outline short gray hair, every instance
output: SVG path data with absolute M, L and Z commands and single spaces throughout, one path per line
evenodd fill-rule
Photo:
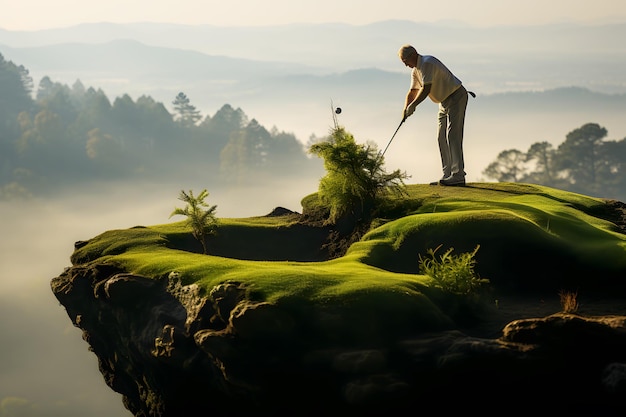
M 405 59 L 410 57 L 414 57 L 418 55 L 418 53 L 414 47 L 408 44 L 406 44 L 401 47 L 398 52 L 398 57 L 399 55 L 400 59 Z

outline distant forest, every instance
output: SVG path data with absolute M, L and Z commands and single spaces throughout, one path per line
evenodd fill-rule
M 486 177 L 502 182 L 519 182 L 540 184 L 591 196 L 626 201 L 626 138 L 619 140 L 606 140 L 608 130 L 596 123 L 588 123 L 567 133 L 565 141 L 555 148 L 548 142 L 536 142 L 525 152 L 515 149 L 509 149 L 501 151 L 496 160 L 487 166 L 483 172 Z
M 183 92 L 172 98 L 174 114 L 168 112 L 164 105 L 144 95 L 135 101 L 126 94 L 111 102 L 101 89 L 87 88 L 78 80 L 71 86 L 53 82 L 48 76 L 42 78 L 35 91 L 28 69 L 7 60 L 0 54 L 0 175 L 0 200 L 22 196 L 51 194 L 60 188 L 96 180 L 120 180 L 131 181 L 135 179 L 167 180 L 191 178 L 201 178 L 224 185 L 253 184 L 275 176 L 299 177 L 322 174 L 322 162 L 309 154 L 302 143 L 292 134 L 263 127 L 254 119 L 250 120 L 242 110 L 225 104 L 212 116 L 202 116 Z
M 71 86 L 53 82 L 48 76 L 42 78 L 36 89 L 27 68 L 7 60 L 0 54 L 0 190 L 0 200 L 23 196 L 51 194 L 60 188 L 97 180 L 122 180 L 149 179 L 154 181 L 192 178 L 225 185 L 253 185 L 278 176 L 306 177 L 323 175 L 322 162 L 308 153 L 308 149 L 292 134 L 273 128 L 268 130 L 254 119 L 250 120 L 242 110 L 225 104 L 212 116 L 202 115 L 182 91 L 172 99 L 173 113 L 147 95 L 134 100 L 128 95 L 119 96 L 111 103 L 103 91 L 85 86 L 78 80 Z M 606 140 L 607 130 L 594 122 L 572 129 L 562 144 L 555 148 L 548 142 L 534 143 L 526 152 L 515 149 L 503 150 L 483 172 L 484 177 L 497 181 L 536 183 L 592 196 L 626 201 L 626 140 Z

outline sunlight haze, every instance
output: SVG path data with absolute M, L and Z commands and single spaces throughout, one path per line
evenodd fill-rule
M 410 84 L 410 71 L 397 56 L 398 48 L 407 41 L 443 60 L 476 97 L 469 100 L 463 147 L 468 182 L 490 182 L 484 171 L 504 150 L 524 152 L 544 143 L 557 149 L 570 133 L 591 123 L 607 130 L 607 141 L 626 145 L 626 2 L 622 0 L 450 0 L 444 3 L 400 0 L 219 0 L 104 0 L 0 0 L 0 64 L 6 63 L 0 85 L 0 271 L 0 336 L 0 417 L 133 417 L 118 394 L 107 385 L 94 354 L 51 291 L 50 282 L 68 267 L 77 244 L 109 230 L 181 221 L 170 216 L 181 190 L 208 190 L 219 218 L 265 216 L 279 207 L 302 213 L 302 199 L 318 191 L 323 172 L 310 169 L 306 158 L 291 160 L 299 140 L 304 148 L 327 136 L 334 126 L 341 125 L 360 143 L 383 148 L 386 168 L 407 173 L 407 184 L 427 184 L 441 177 L 441 161 L 436 134 L 438 106 L 428 99 L 404 124 L 404 100 Z M 206 125 L 201 129 L 179 130 L 178 96 L 183 92 Z M 207 129 L 226 119 L 239 121 L 239 111 L 246 129 Z M 246 147 L 241 143 L 254 143 L 255 160 L 233 157 Z M 46 195 L 20 194 L 21 183 L 37 185 Z M 57 115 L 47 109 L 59 110 L 64 129 L 59 135 Z M 626 201 L 601 189 L 599 197 Z M 268 142 L 289 144 L 266 151 Z M 47 142 L 37 126 L 40 122 L 51 139 Z M 20 96 L 3 86 L 19 86 Z M 282 165 L 267 163 L 275 154 Z M 91 160 L 101 150 L 106 158 Z M 601 185 L 619 183 L 612 178 Z M 180 155 L 194 156 L 192 163 Z M 31 145 L 35 151 L 20 153 Z
M 626 4 L 620 0 L 598 0 L 591 3 L 585 0 L 554 0 L 549 2 L 538 0 L 517 1 L 485 0 L 470 2 L 463 0 L 452 0 L 447 2 L 448 7 L 443 8 L 440 4 L 431 2 L 407 2 L 403 0 L 345 0 L 341 1 L 245 0 L 235 2 L 219 1 L 198 2 L 194 0 L 164 1 L 135 0 L 131 1 L 119 0 L 100 1 L 62 0 L 52 2 L 45 0 L 29 0 L 15 1 L 1 0 L 0 28 L 8 30 L 38 30 L 71 26 L 83 23 L 108 22 L 116 23 L 151 22 L 186 24 L 194 25 L 205 24 L 220 26 L 257 26 L 299 23 L 343 23 L 361 25 L 383 20 L 401 19 L 422 22 L 439 22 L 452 21 L 474 26 L 517 25 L 532 25 L 563 22 L 590 23 L 614 23 L 626 19 Z

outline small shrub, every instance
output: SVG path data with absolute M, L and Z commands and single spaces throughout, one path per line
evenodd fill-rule
M 207 254 L 206 239 L 207 236 L 215 233 L 218 221 L 215 214 L 217 205 L 210 206 L 204 201 L 209 195 L 208 191 L 204 188 L 198 196 L 194 196 L 192 189 L 187 193 L 182 189 L 178 199 L 188 204 L 185 208 L 175 208 L 170 215 L 170 218 L 175 215 L 182 215 L 187 217 L 187 223 L 192 229 L 192 235 L 202 244 L 203 254 Z
M 358 219 L 362 217 L 369 219 L 377 206 L 390 194 L 406 195 L 404 180 L 408 178 L 407 174 L 398 170 L 388 173 L 384 168 L 384 160 L 378 151 L 375 143 L 357 144 L 353 135 L 348 132 L 342 127 L 336 124 L 328 140 L 312 144 L 309 149 L 310 153 L 324 159 L 324 163 L 327 173 L 320 181 L 319 190 L 319 198 L 329 209 L 328 223 L 335 223 L 341 218 L 347 215 Z
M 463 253 L 457 256 L 452 255 L 453 248 L 449 249 L 437 258 L 436 253 L 441 247 L 441 245 L 434 249 L 428 249 L 426 256 L 419 255 L 419 269 L 421 273 L 434 279 L 442 290 L 453 294 L 462 295 L 467 295 L 475 293 L 486 284 L 488 284 L 489 280 L 478 277 L 474 270 L 476 261 L 474 257 L 480 247 L 477 245 L 473 252 Z
M 579 305 L 577 299 L 577 292 L 563 291 L 563 290 L 559 292 L 561 308 L 562 308 L 562 312 L 567 313 L 575 313 L 578 309 Z

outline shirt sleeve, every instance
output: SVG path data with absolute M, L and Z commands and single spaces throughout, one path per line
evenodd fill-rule
M 420 72 L 416 66 L 412 71 L 411 76 L 411 82 L 410 89 L 418 89 L 418 90 L 423 88 L 423 85 Z
M 424 85 L 433 83 L 434 76 L 436 69 L 434 65 L 432 63 L 425 60 L 421 68 L 421 72 L 422 84 Z

